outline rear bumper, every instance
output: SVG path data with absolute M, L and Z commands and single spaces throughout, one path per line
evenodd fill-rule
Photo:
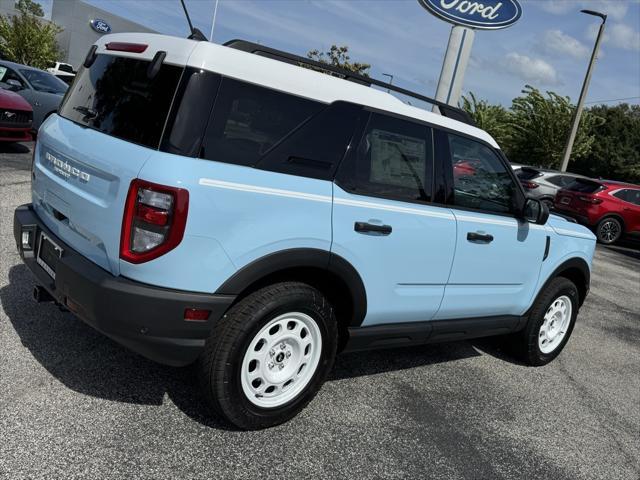
M 132 350 L 156 362 L 174 366 L 182 366 L 193 362 L 201 352 L 214 322 L 220 319 L 234 300 L 235 296 L 194 293 L 155 287 L 112 275 L 76 252 L 49 231 L 32 209 L 28 203 L 17 208 L 14 214 L 14 237 L 21 257 L 40 283 L 55 299 L 92 327 Z M 36 262 L 37 240 L 42 231 L 63 249 L 63 255 L 57 260 L 55 280 Z M 206 322 L 183 321 L 185 308 L 209 309 L 212 313 Z M 22 231 L 31 231 L 31 248 L 22 246 Z

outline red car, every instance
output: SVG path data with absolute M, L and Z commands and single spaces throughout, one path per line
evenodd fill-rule
M 33 113 L 32 108 L 28 102 L 21 96 L 11 91 L 0 89 L 0 142 L 11 142 L 32 141 L 32 129 Z
M 579 222 L 595 229 L 599 242 L 606 244 L 612 244 L 616 242 L 625 234 L 640 237 L 640 186 L 627 183 L 601 180 L 577 179 L 563 189 L 558 192 L 555 199 L 555 209 L 560 213 L 568 215 L 574 218 Z

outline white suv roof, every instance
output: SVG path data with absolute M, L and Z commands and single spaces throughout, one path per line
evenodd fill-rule
M 163 35 L 143 33 L 121 33 L 102 36 L 96 43 L 98 47 L 97 53 L 105 53 L 136 58 L 146 58 L 151 60 L 157 51 L 162 50 L 167 52 L 165 62 L 177 65 L 186 65 L 214 72 L 243 81 L 327 103 L 338 101 L 351 102 L 413 118 L 469 135 L 485 141 L 494 147 L 499 148 L 494 139 L 485 131 L 473 126 L 405 103 L 389 93 L 312 70 L 214 43 L 198 41 Z M 111 42 L 126 42 L 147 44 L 149 47 L 142 53 L 132 53 L 117 51 L 108 51 L 105 45 Z

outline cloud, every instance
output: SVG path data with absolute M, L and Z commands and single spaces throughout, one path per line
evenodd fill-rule
M 564 15 L 570 13 L 576 13 L 583 9 L 589 9 L 601 12 L 616 20 L 623 20 L 628 12 L 629 4 L 634 2 L 637 3 L 637 0 L 628 1 L 622 0 L 580 0 L 576 1 L 560 0 L 529 0 L 524 4 L 538 7 L 549 13 L 557 15 Z
M 537 50 L 546 54 L 560 56 L 570 56 L 577 59 L 587 58 L 590 53 L 590 49 L 577 39 L 569 35 L 564 33 L 560 30 L 548 30 L 543 35 L 540 42 L 536 46 Z
M 561 83 L 554 67 L 542 59 L 534 58 L 514 52 L 510 52 L 498 65 L 500 68 L 507 72 L 515 75 L 528 82 L 550 85 L 558 85 Z
M 621 49 L 633 51 L 640 51 L 640 31 L 636 30 L 631 26 L 621 23 L 615 23 L 605 28 L 605 33 L 603 39 L 603 43 Z M 595 40 L 599 28 L 599 24 L 591 24 L 587 30 L 586 36 L 591 40 Z

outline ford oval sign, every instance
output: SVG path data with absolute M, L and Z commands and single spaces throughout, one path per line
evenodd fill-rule
M 520 17 L 522 13 L 522 9 L 517 0 L 418 0 L 423 7 L 436 16 L 450 23 L 477 29 L 498 29 L 505 28 L 515 23 Z
M 111 27 L 106 21 L 99 19 L 95 19 L 91 20 L 90 24 L 93 30 L 101 34 L 107 34 L 111 32 Z

